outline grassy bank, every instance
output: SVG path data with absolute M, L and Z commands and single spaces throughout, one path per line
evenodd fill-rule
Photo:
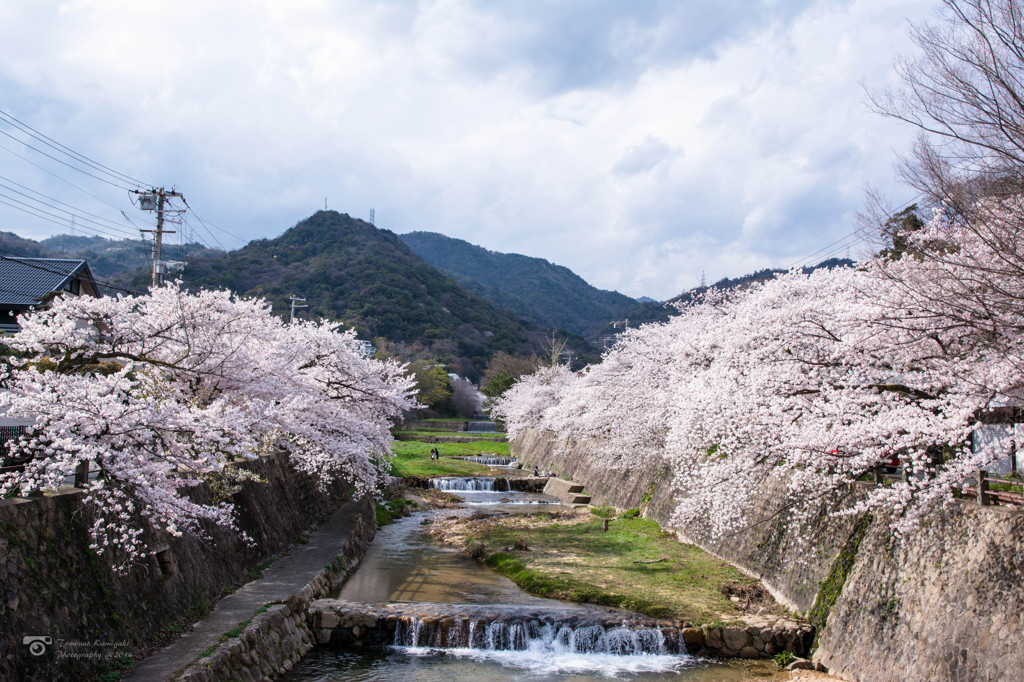
M 417 441 L 396 441 L 391 445 L 394 456 L 391 467 L 391 474 L 398 477 L 415 476 L 471 476 L 492 474 L 493 470 L 484 465 L 451 458 L 465 456 L 482 455 L 509 456 L 508 443 L 483 441 L 468 443 L 425 443 Z M 431 448 L 437 448 L 442 457 L 440 460 L 431 460 L 429 455 Z
M 602 531 L 602 520 L 582 509 L 576 512 L 541 513 L 533 515 L 437 522 L 433 533 L 441 539 L 469 548 L 481 542 L 484 546 L 483 557 L 486 563 L 518 584 L 523 589 L 538 596 L 626 608 L 657 617 L 674 618 L 703 623 L 741 618 L 741 614 L 725 592 L 753 593 L 761 586 L 733 567 L 691 545 L 683 544 L 662 530 L 654 521 L 640 518 L 610 520 L 608 532 Z
M 479 440 L 499 440 L 506 437 L 506 433 L 488 432 L 444 431 L 403 429 L 393 429 L 392 432 L 395 436 L 399 435 L 418 438 L 447 437 L 452 437 L 471 438 Z

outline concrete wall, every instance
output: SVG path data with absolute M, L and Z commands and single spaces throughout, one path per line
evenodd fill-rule
M 512 451 L 526 467 L 535 465 L 584 484 L 594 503 L 626 508 L 637 507 L 648 498 L 644 513 L 681 537 L 727 560 L 761 580 L 778 599 L 800 613 L 810 615 L 820 630 L 817 660 L 848 680 L 1017 680 L 1024 665 L 1022 617 L 1024 610 L 1024 512 L 956 502 L 916 534 L 895 544 L 886 518 L 836 517 L 823 512 L 800 527 L 784 514 L 770 517 L 768 505 L 753 511 L 751 520 L 768 518 L 729 538 L 720 541 L 696 535 L 687 523 L 672 523 L 675 496 L 667 470 L 660 463 L 619 472 L 602 464 L 608 459 L 599 440 L 563 444 L 551 432 L 528 432 L 512 443 Z M 839 570 L 843 557 L 850 560 L 850 568 Z M 854 490 L 849 499 L 853 502 L 864 490 Z M 773 492 L 767 489 L 761 499 L 770 500 Z M 830 598 L 835 601 L 831 608 L 822 607 Z
M 0 679 L 88 679 L 104 661 L 90 658 L 58 658 L 52 646 L 43 656 L 32 656 L 23 641 L 24 636 L 43 636 L 67 642 L 106 643 L 86 648 L 92 653 L 127 654 L 161 633 L 171 624 L 198 616 L 203 607 L 215 601 L 229 585 L 245 582 L 250 569 L 290 546 L 307 528 L 327 518 L 347 498 L 347 486 L 339 483 L 323 494 L 309 476 L 296 471 L 282 454 L 240 464 L 264 477 L 266 483 L 247 482 L 234 497 L 240 525 L 257 543 L 251 548 L 230 532 L 211 528 L 212 543 L 189 537 L 174 538 L 158 533 L 149 538 L 151 547 L 161 550 L 123 576 L 113 571 L 104 556 L 90 551 L 87 530 L 92 520 L 89 509 L 83 509 L 80 491 L 29 500 L 3 500 L 0 504 Z M 196 489 L 197 499 L 209 498 L 209 491 Z

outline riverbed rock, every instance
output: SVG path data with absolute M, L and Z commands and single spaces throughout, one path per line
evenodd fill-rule
M 715 650 L 720 650 L 723 646 L 722 628 L 713 628 L 708 630 L 705 636 L 705 646 L 710 649 Z
M 749 639 L 749 635 L 744 629 L 738 628 L 726 628 L 723 633 L 723 641 L 727 649 L 735 651 L 739 651 L 747 645 Z
M 688 648 L 694 647 L 694 648 L 698 649 L 704 645 L 704 636 L 703 631 L 699 628 L 688 627 L 683 629 L 682 633 L 683 639 Z

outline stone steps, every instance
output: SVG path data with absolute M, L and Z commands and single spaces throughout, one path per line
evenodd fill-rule
M 565 505 L 584 505 L 589 504 L 591 497 L 583 492 L 585 487 L 580 484 L 563 479 L 557 478 L 549 478 L 543 492 L 557 498 Z

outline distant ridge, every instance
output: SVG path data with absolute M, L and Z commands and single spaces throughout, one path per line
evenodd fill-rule
M 606 325 L 637 305 L 637 301 L 620 293 L 597 289 L 567 268 L 540 258 L 491 251 L 462 240 L 431 232 L 416 231 L 399 236 L 408 246 L 428 263 L 444 272 L 464 286 L 498 305 L 507 308 L 545 328 L 563 329 L 574 334 L 593 337 Z
M 666 321 L 677 312 L 670 304 L 680 302 L 686 303 L 712 288 L 724 290 L 749 286 L 756 283 L 770 280 L 788 271 L 776 268 L 777 269 L 765 269 L 735 278 L 724 278 L 710 286 L 698 287 L 682 293 L 664 302 L 648 302 L 635 307 L 626 314 L 631 327 L 648 323 Z M 856 263 L 852 260 L 843 258 L 830 258 L 816 265 L 803 267 L 801 271 L 808 273 L 820 268 L 850 267 Z M 614 333 L 615 329 L 607 326 L 605 333 Z

